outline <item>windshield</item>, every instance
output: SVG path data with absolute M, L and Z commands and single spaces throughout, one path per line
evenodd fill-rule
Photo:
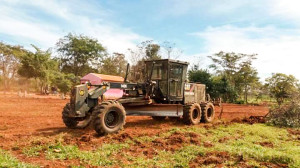
M 151 80 L 163 80 L 167 79 L 167 67 L 163 64 L 165 63 L 155 63 L 153 69 Z M 152 66 L 153 65 L 152 62 L 148 62 L 150 63 L 147 63 L 147 74 L 149 75 L 151 74 Z

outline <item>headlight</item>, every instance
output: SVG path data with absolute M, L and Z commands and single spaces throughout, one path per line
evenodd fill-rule
M 80 90 L 79 93 L 80 96 L 84 96 L 85 92 L 84 90 Z

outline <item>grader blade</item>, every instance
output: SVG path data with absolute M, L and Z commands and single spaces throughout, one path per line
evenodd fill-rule
M 149 105 L 133 106 L 124 106 L 126 111 L 127 116 L 128 115 L 137 116 L 170 116 L 175 117 L 184 115 L 183 114 L 183 106 L 179 104 L 147 104 Z

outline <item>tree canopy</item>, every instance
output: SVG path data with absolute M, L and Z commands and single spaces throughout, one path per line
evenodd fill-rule
M 114 53 L 113 55 L 109 56 L 107 56 L 103 59 L 102 64 L 100 68 L 99 72 L 103 74 L 116 75 L 121 76 L 125 76 L 127 66 L 127 62 L 125 58 L 125 55 L 120 53 Z
M 21 65 L 19 69 L 18 70 L 18 74 L 23 77 L 28 78 L 28 79 L 33 78 L 40 83 L 40 89 L 43 94 L 47 86 L 51 84 L 51 80 L 55 74 L 59 73 L 58 70 L 58 63 L 55 59 L 51 59 L 51 54 L 50 50 L 44 51 L 33 45 L 35 49 L 35 53 L 29 52 L 28 52 L 23 56 L 20 59 Z
M 266 79 L 266 86 L 269 88 L 271 96 L 275 98 L 276 98 L 277 103 L 280 105 L 284 102 L 285 99 L 290 98 L 293 94 L 297 92 L 299 88 L 297 82 L 299 81 L 292 75 L 288 75 L 281 73 L 273 73 L 271 77 Z
M 229 94 L 233 96 L 230 100 L 235 101 L 238 96 L 235 95 L 244 95 L 244 100 L 247 104 L 248 98 L 248 94 L 249 90 L 253 90 L 259 81 L 259 78 L 258 78 L 256 69 L 252 66 L 252 62 L 256 59 L 256 54 L 250 54 L 233 53 L 235 52 L 228 53 L 224 52 L 220 52 L 215 54 L 211 56 L 207 56 L 214 62 L 210 65 L 210 68 L 217 72 L 215 73 L 223 78 L 220 78 L 230 85 L 230 88 L 226 88 L 230 90 L 235 94 Z
M 69 33 L 68 35 L 60 39 L 56 45 L 57 45 L 57 49 L 61 61 L 60 64 L 62 71 L 63 72 L 68 73 L 72 73 L 76 76 L 82 76 L 90 72 L 96 71 L 95 63 L 96 64 L 98 64 L 102 59 L 105 54 L 106 49 L 99 43 L 97 39 L 95 39 L 82 35 L 76 35 Z
M 50 58 L 51 54 L 49 51 L 45 51 L 45 52 L 41 50 L 37 47 L 36 46 L 32 46 L 34 47 L 36 51 L 35 53 L 29 52 L 22 57 L 21 58 L 21 65 L 19 69 L 18 70 L 18 74 L 24 77 L 29 78 L 45 78 L 46 76 L 46 70 L 50 68 L 52 68 L 52 62 L 50 62 Z
M 26 50 L 22 48 L 24 47 L 19 46 L 15 46 L 3 43 L 4 42 L 0 42 L 0 67 L 1 81 L 4 86 L 5 90 L 9 89 L 10 85 L 12 81 L 17 75 L 17 73 L 20 63 L 19 59 L 26 53 L 29 52 Z

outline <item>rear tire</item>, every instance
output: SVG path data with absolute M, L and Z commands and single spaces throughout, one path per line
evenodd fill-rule
M 107 102 L 103 102 L 95 107 L 93 111 L 93 116 L 94 128 L 96 132 L 100 135 L 106 135 L 108 134 L 115 133 L 121 130 L 125 124 L 126 113 L 124 108 L 119 102 L 113 101 L 105 101 Z
M 76 127 L 78 123 L 78 120 L 77 122 L 76 118 L 69 117 L 69 113 L 71 109 L 70 104 L 71 103 L 67 103 L 64 108 L 62 112 L 62 119 L 65 125 L 69 128 L 76 128 Z
M 152 116 L 153 120 L 160 121 L 162 121 L 166 119 L 166 117 L 164 116 Z
M 214 119 L 215 115 L 215 111 L 214 106 L 212 103 L 208 103 L 206 104 L 205 104 L 201 106 L 202 110 L 202 116 L 201 121 L 205 123 L 211 123 Z
M 201 117 L 201 108 L 199 104 L 197 103 L 193 103 L 195 104 L 189 105 L 184 106 L 183 113 L 183 120 L 185 124 L 191 125 L 195 125 L 200 123 Z

